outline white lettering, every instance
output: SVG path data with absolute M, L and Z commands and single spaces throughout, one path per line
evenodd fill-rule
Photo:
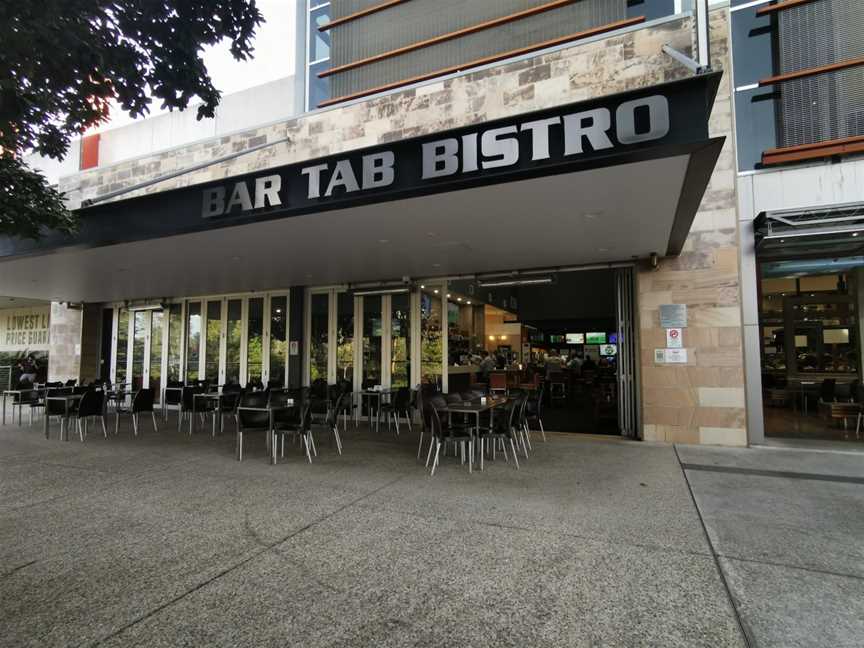
M 558 125 L 562 122 L 559 117 L 553 117 L 524 123 L 520 126 L 522 131 L 531 131 L 532 139 L 532 161 L 547 159 L 550 157 L 549 139 L 549 128 L 554 125 Z
M 328 170 L 328 164 L 321 164 L 303 168 L 300 174 L 308 176 L 308 199 L 315 199 L 320 198 L 320 178 L 323 171 Z
M 481 140 L 481 147 L 484 158 L 483 168 L 494 168 L 514 165 L 518 162 L 519 152 L 518 138 L 514 137 L 504 137 L 508 135 L 515 135 L 517 131 L 517 126 L 509 126 L 489 130 L 483 133 Z
M 380 153 L 363 156 L 363 189 L 385 187 L 393 184 L 395 177 L 395 172 L 394 168 L 395 158 L 394 154 L 390 151 L 385 151 Z
M 335 188 L 341 186 L 345 187 L 347 193 L 354 192 L 359 190 L 359 186 L 349 160 L 341 160 L 336 163 L 336 166 L 325 194 L 328 197 L 332 195 Z
M 564 116 L 565 156 L 583 153 L 583 137 L 587 139 L 594 150 L 612 148 L 613 145 L 606 132 L 611 129 L 611 115 L 609 110 L 604 107 L 572 114 Z
M 229 213 L 234 206 L 239 205 L 242 211 L 252 210 L 252 202 L 245 182 L 237 182 L 234 187 L 232 194 L 225 208 L 225 213 Z
M 202 218 L 208 218 L 222 215 L 224 212 L 224 207 L 225 191 L 224 187 L 217 187 L 210 189 L 203 190 Z
M 422 144 L 422 179 L 448 176 L 457 173 L 459 168 L 458 151 L 459 147 L 458 140 L 451 138 L 443 140 Z
M 277 174 L 269 176 L 261 177 L 256 179 L 255 190 L 255 208 L 258 209 L 268 206 L 277 206 L 282 204 L 279 193 L 281 189 L 281 176 Z
M 478 137 L 477 132 L 462 136 L 462 145 L 463 149 L 462 156 L 462 172 L 472 172 L 478 170 L 478 152 L 477 141 Z
M 631 144 L 658 139 L 668 134 L 670 126 L 668 101 L 665 96 L 657 95 L 622 103 L 616 110 L 616 131 L 619 142 L 623 144 Z M 649 130 L 643 133 L 636 133 L 636 120 L 635 113 L 638 108 L 648 108 Z

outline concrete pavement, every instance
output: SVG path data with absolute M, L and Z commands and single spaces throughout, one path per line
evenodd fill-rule
M 339 458 L 319 433 L 320 458 L 309 466 L 296 447 L 281 465 L 269 466 L 261 439 L 251 439 L 245 461 L 235 462 L 231 436 L 179 435 L 173 425 L 154 435 L 145 421 L 144 438 L 132 439 L 127 430 L 107 440 L 92 434 L 85 443 L 45 440 L 39 427 L 0 427 L 0 621 L 4 646 L 641 646 L 746 646 L 742 623 L 753 645 L 842 645 L 842 632 L 854 632 L 859 579 L 844 574 L 854 570 L 855 554 L 808 559 L 804 540 L 795 545 L 798 565 L 763 560 L 766 549 L 745 551 L 752 537 L 731 535 L 711 491 L 722 492 L 722 480 L 754 479 L 746 475 L 695 468 L 683 472 L 674 447 L 552 434 L 518 470 L 500 460 L 471 475 L 450 456 L 433 479 L 415 461 L 416 437 L 349 431 L 344 436 L 345 454 Z M 811 603 L 837 579 L 850 597 L 832 643 L 771 643 L 781 598 L 762 595 L 783 582 L 787 569 L 796 569 L 815 581 Z M 682 462 L 708 463 L 699 449 L 681 448 Z M 847 542 L 858 528 L 850 520 L 833 542 Z M 860 489 L 858 484 L 820 482 L 820 487 Z M 727 584 L 743 613 L 740 620 L 731 602 Z

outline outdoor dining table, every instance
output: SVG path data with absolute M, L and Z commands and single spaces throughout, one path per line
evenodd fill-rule
M 363 403 L 363 399 L 366 398 L 370 401 L 367 417 L 371 429 L 372 426 L 372 400 L 377 398 L 377 404 L 375 418 L 375 432 L 379 432 L 380 422 L 380 413 L 383 395 L 389 395 L 394 391 L 388 388 L 386 389 L 366 389 L 358 392 L 360 400 L 357 412 L 357 419 L 361 415 Z
M 64 401 L 65 412 L 61 419 L 60 435 L 59 439 L 68 441 L 68 430 L 66 425 L 71 413 L 70 408 L 73 404 L 82 398 L 84 394 L 67 394 L 63 395 L 48 395 L 45 399 L 46 403 L 44 428 L 46 440 L 49 438 L 49 428 L 48 401 Z
M 16 397 L 20 399 L 21 394 L 28 390 L 4 390 L 2 393 L 2 424 L 5 425 L 6 417 L 6 410 L 7 398 L 12 395 L 14 403 Z M 19 407 L 19 427 L 21 424 L 21 412 Z M 14 408 L 13 410 L 13 424 L 14 422 Z
M 221 434 L 223 430 L 223 423 L 221 413 L 222 394 L 218 392 L 206 392 L 204 393 L 197 393 L 193 394 L 192 407 L 192 414 L 190 420 L 190 434 L 193 434 L 195 415 L 198 411 L 197 404 L 200 400 L 210 401 L 214 403 L 214 410 L 207 410 L 206 408 L 202 411 L 214 411 L 218 416 L 220 422 L 219 433 Z M 217 416 L 213 416 L 211 436 L 216 437 L 216 420 Z
M 507 403 L 508 398 L 504 397 L 486 397 L 478 401 L 474 401 L 457 403 L 450 403 L 445 407 L 440 408 L 439 411 L 446 412 L 451 418 L 453 413 L 468 415 L 474 415 L 475 419 L 475 438 L 479 438 L 480 430 L 480 414 L 488 411 L 490 414 L 490 427 L 491 427 L 495 409 Z M 483 470 L 483 453 L 480 451 L 480 470 Z M 469 473 L 472 472 L 473 457 L 469 457 Z

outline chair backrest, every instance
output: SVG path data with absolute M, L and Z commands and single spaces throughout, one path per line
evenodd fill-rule
M 60 416 L 66 414 L 66 403 L 62 400 L 58 400 L 46 399 L 45 404 L 45 411 L 47 416 Z M 59 396 L 60 394 L 53 394 Z
M 336 402 L 336 405 L 327 412 L 326 420 L 325 422 L 327 426 L 331 428 L 335 427 L 340 414 L 350 409 L 350 401 L 352 396 L 351 392 L 346 392 L 341 394 Z
M 92 390 L 84 394 L 79 402 L 77 416 L 81 418 L 103 414 L 104 392 Z
M 76 385 L 77 381 L 74 379 L 70 379 L 65 382 L 65 386 L 69 387 L 73 387 Z
M 241 390 L 229 390 L 227 391 L 223 390 L 220 399 L 220 406 L 223 412 L 233 412 L 236 408 L 239 402 L 241 394 Z
M 284 387 L 283 381 L 278 379 L 269 379 L 267 383 L 267 387 L 271 389 L 281 388 Z
M 31 404 L 38 403 L 40 399 L 40 390 L 31 389 L 30 390 L 24 391 L 20 394 L 20 398 L 17 394 L 15 397 L 15 402 L 19 402 L 27 404 Z
M 456 393 L 448 393 L 443 396 L 447 404 L 462 404 L 463 400 L 460 394 Z
M 204 393 L 204 388 L 200 386 L 187 386 L 183 388 L 181 396 L 181 406 L 183 411 L 192 411 L 193 408 L 194 394 Z
M 506 373 L 489 373 L 489 379 L 490 389 L 507 389 L 507 377 Z
M 154 403 L 154 393 L 152 389 L 146 388 L 148 389 L 141 389 L 136 393 L 132 403 L 132 412 L 136 414 L 142 412 L 152 412 Z
M 76 386 L 72 387 L 72 393 L 75 394 L 84 394 L 88 392 L 88 391 L 92 391 L 90 387 L 85 385 L 81 385 L 83 386 Z
M 244 393 L 241 397 L 237 410 L 238 422 L 241 429 L 268 429 L 270 424 L 270 413 L 266 411 L 249 411 L 242 408 L 247 407 L 264 408 L 268 406 L 269 394 L 263 391 L 250 391 Z

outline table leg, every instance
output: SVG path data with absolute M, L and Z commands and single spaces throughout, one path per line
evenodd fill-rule
M 2 404 L 2 424 L 5 425 L 6 405 L 8 395 L 4 393 L 3 395 Z
M 478 410 L 475 414 L 476 423 L 475 426 L 475 443 L 479 443 L 480 437 L 480 428 L 479 424 L 480 414 Z M 483 466 L 482 445 L 480 445 L 480 470 L 483 471 Z
M 47 413 L 47 399 L 46 403 L 44 415 L 44 428 L 45 438 L 49 440 L 49 421 L 50 417 Z

